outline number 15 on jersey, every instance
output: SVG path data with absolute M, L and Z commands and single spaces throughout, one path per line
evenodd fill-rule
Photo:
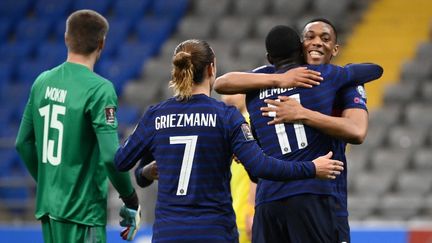
M 42 153 L 42 162 L 45 163 L 49 162 L 51 164 L 55 166 L 59 165 L 61 162 L 62 152 L 63 130 L 63 123 L 58 119 L 60 115 L 65 115 L 66 111 L 65 106 L 53 104 L 54 105 L 47 105 L 43 107 L 39 108 L 39 114 L 44 118 L 43 141 L 42 148 L 43 146 Z M 58 139 L 54 139 L 50 140 L 48 139 L 49 135 L 50 129 L 54 129 L 58 130 Z M 54 146 L 57 142 L 57 155 L 54 154 Z

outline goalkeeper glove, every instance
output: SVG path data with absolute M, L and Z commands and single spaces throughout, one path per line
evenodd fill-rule
M 123 227 L 127 227 L 121 232 L 121 236 L 123 240 L 132 241 L 140 227 L 141 223 L 141 209 L 139 205 L 136 210 L 127 207 L 123 205 L 120 210 L 120 215 L 122 219 L 119 224 Z
M 137 232 L 140 227 L 141 221 L 141 210 L 138 202 L 138 198 L 135 189 L 132 194 L 128 196 L 120 196 L 120 197 L 124 203 L 120 210 L 120 216 L 123 218 L 120 222 L 121 227 L 122 226 L 127 228 L 121 232 L 121 237 L 125 240 L 132 241 L 134 238 Z

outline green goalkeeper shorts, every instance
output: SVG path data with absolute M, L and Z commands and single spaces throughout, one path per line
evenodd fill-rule
M 85 225 L 69 222 L 63 221 L 59 221 L 46 216 L 41 219 L 42 225 L 43 238 L 45 243 L 60 243 L 58 242 L 67 243 L 106 243 L 106 230 L 105 226 L 91 226 Z

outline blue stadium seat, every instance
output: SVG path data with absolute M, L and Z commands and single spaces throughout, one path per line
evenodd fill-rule
M 5 18 L 1 18 L 0 21 L 0 43 L 2 42 L 6 42 L 6 40 L 7 40 L 12 28 L 11 27 L 11 22 L 13 22 Z
M 10 119 L 18 124 L 21 119 L 22 113 L 30 92 L 31 84 L 20 83 L 16 84 L 8 84 L 5 89 L 0 90 L 0 102 L 3 104 L 8 104 L 11 110 Z M 16 137 L 16 131 L 11 130 L 12 136 Z
M 54 25 L 55 25 L 54 28 L 53 33 L 56 40 L 60 42 L 64 42 L 64 36 L 66 28 L 66 17 L 60 20 L 57 20 Z
M 7 60 L 11 63 L 15 64 L 18 61 L 28 57 L 32 55 L 33 49 L 34 44 L 28 41 L 17 41 L 15 42 L 9 42 L 1 44 L 0 45 L 0 55 L 2 59 Z
M 110 0 L 102 0 L 104 1 L 98 0 L 75 0 L 73 4 L 73 9 L 75 10 L 86 9 L 90 9 L 95 11 L 103 15 L 108 11 L 112 3 L 112 1 Z
M 35 9 L 36 14 L 38 17 L 42 17 L 46 19 L 56 20 L 62 18 L 63 18 L 67 15 L 70 10 L 72 0 L 38 0 L 36 4 Z
M 187 9 L 189 4 L 187 0 L 157 0 L 156 2 L 155 0 L 153 7 L 151 11 L 154 16 L 162 18 L 168 18 L 171 22 L 169 31 L 172 32 L 176 29 L 178 24 L 179 24 L 181 19 L 186 12 Z
M 25 167 L 22 165 L 18 155 L 15 149 L 13 148 L 0 148 L 0 174 L 4 175 L 6 171 L 12 168 L 13 167 L 15 167 L 21 170 L 21 171 L 25 171 Z
M 54 67 L 55 64 L 50 62 L 44 58 L 42 57 L 41 59 L 37 59 L 31 60 L 33 59 L 23 61 L 18 64 L 18 70 L 17 77 L 19 81 L 26 83 L 32 84 L 39 75 L 40 74 L 50 68 Z
M 13 66 L 11 63 L 7 62 L 0 62 L 0 87 L 4 88 L 3 87 L 3 84 L 8 82 L 8 81 L 12 79 L 13 71 Z
M 13 206 L 20 203 L 24 204 L 31 194 L 30 190 L 26 184 L 22 182 L 22 185 L 14 185 L 13 181 L 17 182 L 26 180 L 24 179 L 29 176 L 29 175 L 24 165 L 20 160 L 17 153 L 16 153 L 15 149 L 0 149 L 0 179 L 7 181 L 10 186 L 0 187 L 0 197 L 4 203 L 9 204 L 8 206 Z M 15 208 L 11 211 L 14 213 L 24 213 L 24 210 Z
M 125 126 L 129 126 L 137 123 L 140 116 L 140 111 L 136 107 L 125 105 L 120 105 L 118 110 L 117 113 L 117 117 L 119 125 Z
M 140 66 L 148 59 L 155 54 L 157 46 L 156 45 L 158 44 L 147 42 L 142 42 L 144 43 L 136 42 L 126 42 L 119 48 L 117 58 L 118 56 L 118 59 L 129 63 L 130 62 L 134 62 L 138 64 Z
M 0 169 L 0 173 L 1 175 L 5 175 L 8 170 L 13 164 L 15 161 L 15 154 L 13 150 L 11 149 L 4 148 L 0 148 Z
M 136 27 L 136 32 L 138 37 L 141 42 L 150 42 L 156 44 L 154 51 L 151 55 L 158 53 L 161 46 L 165 41 L 171 34 L 172 30 L 172 25 L 171 21 L 167 18 L 151 17 L 146 17 L 137 22 Z
M 185 13 L 187 9 L 188 5 L 188 1 L 186 0 L 168 0 L 160 1 L 160 0 L 154 2 L 153 11 L 154 14 L 159 17 L 163 17 L 171 19 L 173 22 L 173 24 L 176 24 Z
M 137 71 L 142 64 L 135 61 L 131 61 L 127 59 L 122 59 L 104 58 L 99 62 L 95 71 L 105 78 L 111 81 L 113 84 L 117 93 L 117 95 L 121 95 L 125 84 L 129 80 L 135 78 L 137 75 Z
M 16 39 L 19 41 L 30 41 L 35 45 L 39 45 L 43 40 L 47 39 L 51 27 L 51 23 L 49 20 L 39 19 L 24 19 L 18 23 L 16 30 Z
M 147 11 L 153 2 L 153 0 L 118 0 L 114 2 L 113 8 L 113 12 L 114 16 L 123 18 L 127 18 L 133 21 L 135 21 L 141 17 L 144 16 Z
M 21 121 L 24 110 L 27 103 L 28 97 L 30 93 L 30 89 L 31 87 L 30 86 L 22 92 L 24 94 L 23 98 L 19 99 L 16 103 L 12 105 L 13 109 L 11 116 L 11 122 L 8 129 L 9 136 L 15 138 L 18 132 L 19 125 Z
M 109 31 L 106 40 L 105 47 L 103 53 L 104 57 L 110 57 L 116 54 L 119 46 L 123 45 L 122 44 L 127 38 L 131 30 L 131 22 L 129 19 L 121 18 L 110 18 L 109 20 L 108 18 L 109 26 Z
M 8 105 L 3 105 L 5 106 L 0 107 L 0 114 L 2 114 L 0 117 L 0 130 L 7 129 L 7 128 L 12 121 L 13 119 L 13 107 Z M 5 130 L 4 132 L 0 132 L 0 134 L 2 134 L 6 132 Z M 0 99 L 0 100 L 4 100 L 2 99 Z M 1 156 L 0 158 L 2 158 Z
M 67 57 L 67 49 L 64 42 L 45 42 L 38 46 L 38 47 L 36 51 L 36 58 L 40 60 L 44 60 L 49 63 L 52 64 L 59 64 L 65 61 Z
M 24 17 L 27 13 L 34 1 L 30 0 L 1 0 L 0 3 L 0 15 L 2 18 L 6 18 L 12 20 L 18 20 Z

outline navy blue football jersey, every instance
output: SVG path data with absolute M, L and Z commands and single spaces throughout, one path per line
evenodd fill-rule
M 363 85 L 359 85 L 357 86 L 350 86 L 342 89 L 338 91 L 336 95 L 336 99 L 333 108 L 333 116 L 341 116 L 341 112 L 346 109 L 356 108 L 357 109 L 362 109 L 367 111 L 366 103 L 367 103 L 366 93 Z M 347 184 L 348 169 L 347 162 L 345 154 L 346 150 L 346 143 L 339 139 L 335 139 L 333 147 L 335 151 L 338 150 L 341 155 L 341 161 L 344 162 L 344 171 L 336 179 L 338 203 L 340 203 L 336 209 L 337 216 L 348 216 L 347 199 L 347 194 L 348 182 Z
M 233 153 L 241 161 L 250 174 L 268 179 L 282 180 L 315 177 L 315 168 L 312 161 L 292 162 L 281 161 L 264 155 L 261 149 L 257 144 L 246 121 L 237 109 L 207 96 L 203 94 L 194 95 L 187 101 L 181 101 L 171 98 L 150 108 L 141 119 L 135 130 L 125 143 L 116 153 L 115 162 L 117 169 L 124 171 L 133 167 L 139 159 L 143 158 L 139 166 L 143 166 L 154 158 L 157 162 L 159 174 L 158 192 L 153 230 L 153 242 L 171 241 L 176 242 L 237 242 L 238 237 L 230 190 L 230 165 Z
M 308 68 L 320 72 L 324 79 L 319 85 L 312 88 L 292 88 L 288 89 L 276 88 L 263 89 L 249 92 L 246 97 L 247 108 L 250 115 L 251 124 L 262 148 L 266 154 L 284 160 L 312 160 L 320 156 L 324 155 L 330 151 L 334 152 L 333 158 L 339 160 L 343 160 L 345 154 L 339 149 L 334 147 L 334 138 L 330 137 L 311 127 L 298 123 L 288 123 L 269 126 L 267 124 L 272 118 L 261 116 L 260 107 L 267 106 L 263 99 L 277 99 L 278 95 L 290 96 L 298 101 L 305 107 L 327 115 L 331 115 L 333 106 L 337 92 L 342 88 L 364 83 L 379 78 L 382 74 L 382 68 L 374 64 L 354 64 L 342 67 L 331 65 L 319 65 L 317 66 L 307 65 Z M 289 196 L 308 193 L 330 195 L 338 197 L 336 181 L 327 180 L 308 179 L 285 182 L 278 182 L 260 179 L 257 187 L 256 202 L 257 205 L 267 202 L 284 198 Z M 271 68 L 266 67 L 254 71 L 271 72 Z M 285 71 L 295 66 L 291 66 L 279 72 Z

